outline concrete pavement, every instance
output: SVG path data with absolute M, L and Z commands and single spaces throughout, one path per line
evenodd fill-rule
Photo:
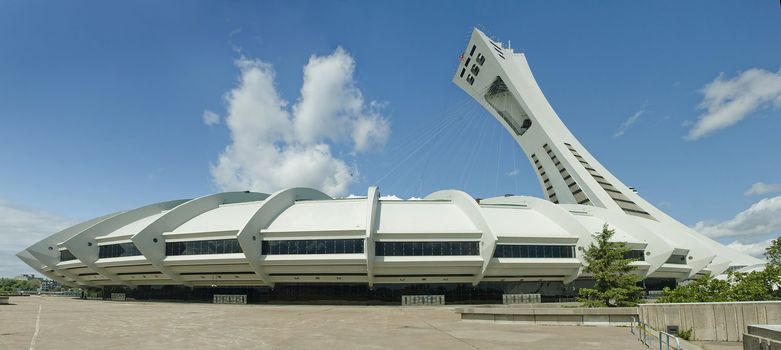
M 255 305 L 226 305 L 161 302 L 121 302 L 82 300 L 59 297 L 31 297 L 11 297 L 11 305 L 0 306 L 0 349 L 218 349 L 422 349 L 578 349 L 642 349 L 641 344 L 631 336 L 627 327 L 541 326 L 462 321 L 451 307 L 341 306 Z

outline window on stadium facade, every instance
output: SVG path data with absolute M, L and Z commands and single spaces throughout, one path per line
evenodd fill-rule
M 479 255 L 479 242 L 475 241 L 433 241 L 427 242 L 405 241 L 399 242 L 375 242 L 375 256 L 452 256 Z
M 218 240 L 204 240 L 196 241 L 174 242 L 166 242 L 166 256 L 193 255 L 222 254 L 239 253 L 243 253 L 237 239 L 220 239 Z
M 493 257 L 500 258 L 574 258 L 574 246 L 568 245 L 527 245 L 501 244 L 496 246 Z
M 74 260 L 78 259 L 68 250 L 66 249 L 60 251 L 60 261 L 65 261 Z
M 634 259 L 637 261 L 644 261 L 645 253 L 644 255 L 644 250 L 631 250 L 625 254 L 624 257 L 626 259 Z
M 99 258 L 109 258 L 131 256 L 137 256 L 142 254 L 132 242 L 130 243 L 122 243 L 118 244 L 104 245 L 99 247 Z
M 686 255 L 682 255 L 674 254 L 670 256 L 666 262 L 668 264 L 686 264 Z
M 261 255 L 289 255 L 312 254 L 351 254 L 364 252 L 364 239 L 331 239 L 329 240 L 279 240 L 263 241 L 261 245 Z

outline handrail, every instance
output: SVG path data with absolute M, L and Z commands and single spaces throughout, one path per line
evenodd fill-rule
M 650 333 L 649 331 L 650 327 L 633 316 L 632 315 L 630 325 L 630 332 L 638 337 L 638 341 L 639 341 L 648 348 L 650 348 L 650 345 L 648 337 Z M 638 329 L 636 334 L 635 329 Z
M 674 339 L 676 344 L 675 348 L 672 348 L 677 350 L 681 348 L 680 343 L 680 339 L 677 337 L 673 335 L 663 331 L 659 331 L 659 349 L 662 350 L 663 348 L 663 343 L 666 344 L 666 349 L 669 350 L 671 345 L 670 342 L 670 338 Z M 665 336 L 665 340 L 663 341 L 662 335 L 663 336 L 664 335 Z

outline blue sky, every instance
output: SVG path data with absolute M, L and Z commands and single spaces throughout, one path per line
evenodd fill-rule
M 159 201 L 205 195 L 237 183 L 214 174 L 235 133 L 226 122 L 234 102 L 229 93 L 240 91 L 252 71 L 273 78 L 274 92 L 287 102 L 286 113 L 299 114 L 304 68 L 321 59 L 347 63 L 345 100 L 361 104 L 347 117 L 383 123 L 384 142 L 359 151 L 354 137 L 324 133 L 314 135 L 351 174 L 345 194 L 365 194 L 368 185 L 379 184 L 382 193 L 407 198 L 446 188 L 459 188 L 478 198 L 510 193 L 543 196 L 526 159 L 494 120 L 449 81 L 473 26 L 525 53 L 539 84 L 559 115 L 578 138 L 609 170 L 653 203 L 688 225 L 696 226 L 725 243 L 739 241 L 748 252 L 781 233 L 781 174 L 781 137 L 781 96 L 773 92 L 781 79 L 781 8 L 777 1 L 550 2 L 544 1 L 320 2 L 281 1 L 253 2 L 63 2 L 5 1 L 0 4 L 0 224 L 0 253 L 6 256 L 67 223 Z M 742 97 L 755 102 L 752 108 L 726 116 L 740 121 L 694 140 L 686 139 L 701 116 L 713 114 L 700 106 L 725 104 Z M 428 143 L 420 137 L 440 122 L 448 126 Z M 301 133 L 291 133 L 268 142 L 273 146 L 301 137 Z M 216 124 L 205 125 L 205 110 L 217 114 Z M 761 182 L 754 194 L 745 195 L 751 186 Z M 314 115 L 321 106 L 311 101 Z M 745 96 L 755 90 L 764 97 Z M 709 103 L 706 96 L 722 97 Z

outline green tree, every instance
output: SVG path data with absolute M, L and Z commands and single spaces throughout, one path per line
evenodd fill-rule
M 781 237 L 779 237 L 773 240 L 766 250 L 765 255 L 770 265 L 777 265 L 775 266 L 781 265 Z
M 629 265 L 636 259 L 626 258 L 626 254 L 630 251 L 625 242 L 610 242 L 616 230 L 610 229 L 606 223 L 601 231 L 594 234 L 595 241 L 585 251 L 584 258 L 586 262 L 585 271 L 591 274 L 595 280 L 594 288 L 581 288 L 579 292 L 580 296 L 578 300 L 586 307 L 600 307 L 635 306 L 642 298 L 642 288 L 637 285 L 642 277 L 633 273 L 636 267 Z
M 763 270 L 745 273 L 735 272 L 730 272 L 726 280 L 720 280 L 710 277 L 701 278 L 684 285 L 680 285 L 673 290 L 665 288 L 663 292 L 663 297 L 657 301 L 661 303 L 690 302 L 746 301 L 781 300 L 781 236 L 771 242 L 765 253 L 768 263 Z
M 718 302 L 731 301 L 731 286 L 729 282 L 725 280 L 721 280 L 706 276 L 678 286 L 672 290 L 666 287 L 663 290 L 663 296 L 656 301 L 659 303 L 673 303 L 696 302 Z
M 0 294 L 11 294 L 16 293 L 20 291 L 32 291 L 37 290 L 40 286 L 40 281 L 36 280 L 27 281 L 25 280 L 18 280 L 10 278 L 0 278 Z
M 775 266 L 769 265 L 762 271 L 754 271 L 747 273 L 738 273 L 730 274 L 730 281 L 732 285 L 730 293 L 732 300 L 737 301 L 753 301 L 772 300 L 776 298 L 774 291 L 774 287 L 778 282 L 778 278 L 777 271 L 775 277 L 773 274 L 775 270 Z

